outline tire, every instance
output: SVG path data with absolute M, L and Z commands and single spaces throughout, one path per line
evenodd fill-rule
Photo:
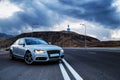
M 10 50 L 10 54 L 9 54 L 11 59 L 14 60 L 15 58 L 13 54 L 12 50 Z
M 32 56 L 30 52 L 26 52 L 26 53 L 24 57 L 25 63 L 30 65 L 31 63 L 32 65 L 33 61 Z

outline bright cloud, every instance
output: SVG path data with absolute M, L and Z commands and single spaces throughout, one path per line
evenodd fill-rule
M 114 7 L 116 7 L 117 12 L 120 12 L 120 0 L 115 0 L 113 4 L 111 5 Z
M 7 0 L 2 0 L 4 1 L 0 1 L 0 18 L 7 18 L 11 16 L 16 12 L 21 10 L 19 7 L 11 3 Z
M 114 40 L 120 40 L 120 29 L 117 29 L 111 32 L 111 35 L 112 33 L 111 38 Z

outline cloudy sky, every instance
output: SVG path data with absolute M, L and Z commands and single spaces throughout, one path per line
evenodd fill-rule
M 72 31 L 77 32 L 84 35 L 85 27 L 86 26 L 87 35 L 92 36 L 101 40 L 120 40 L 120 0 L 0 0 L 0 31 L 1 33 L 14 34 L 12 35 L 20 34 L 24 32 L 39 31 L 50 31 L 48 30 L 55 31 L 66 30 L 66 29 L 68 25 L 69 24 Z M 84 24 L 85 25 L 80 25 L 80 24 Z

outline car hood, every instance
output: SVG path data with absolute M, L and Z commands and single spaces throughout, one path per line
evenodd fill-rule
M 62 48 L 58 46 L 52 45 L 27 45 L 26 47 L 30 49 L 36 49 L 49 50 L 61 50 Z

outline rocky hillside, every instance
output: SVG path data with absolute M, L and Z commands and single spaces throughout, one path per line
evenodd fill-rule
M 19 35 L 13 38 L 7 39 L 3 41 L 0 41 L 0 47 L 9 47 L 13 42 L 19 38 L 26 37 L 32 37 L 43 38 L 41 39 L 48 41 L 46 42 L 51 42 L 51 44 L 56 45 L 58 45 L 64 47 L 84 47 L 85 37 L 84 35 L 81 35 L 77 33 L 73 32 L 59 31 L 42 31 L 44 32 L 39 32 L 25 33 Z M 89 36 L 86 36 L 86 40 L 87 44 L 88 44 L 95 42 L 98 43 L 96 42 L 101 42 L 97 39 Z M 86 45 L 88 46 L 90 45 L 88 45 Z
M 120 41 L 101 41 L 99 42 L 93 42 L 88 44 L 90 48 L 91 47 L 120 47 Z

